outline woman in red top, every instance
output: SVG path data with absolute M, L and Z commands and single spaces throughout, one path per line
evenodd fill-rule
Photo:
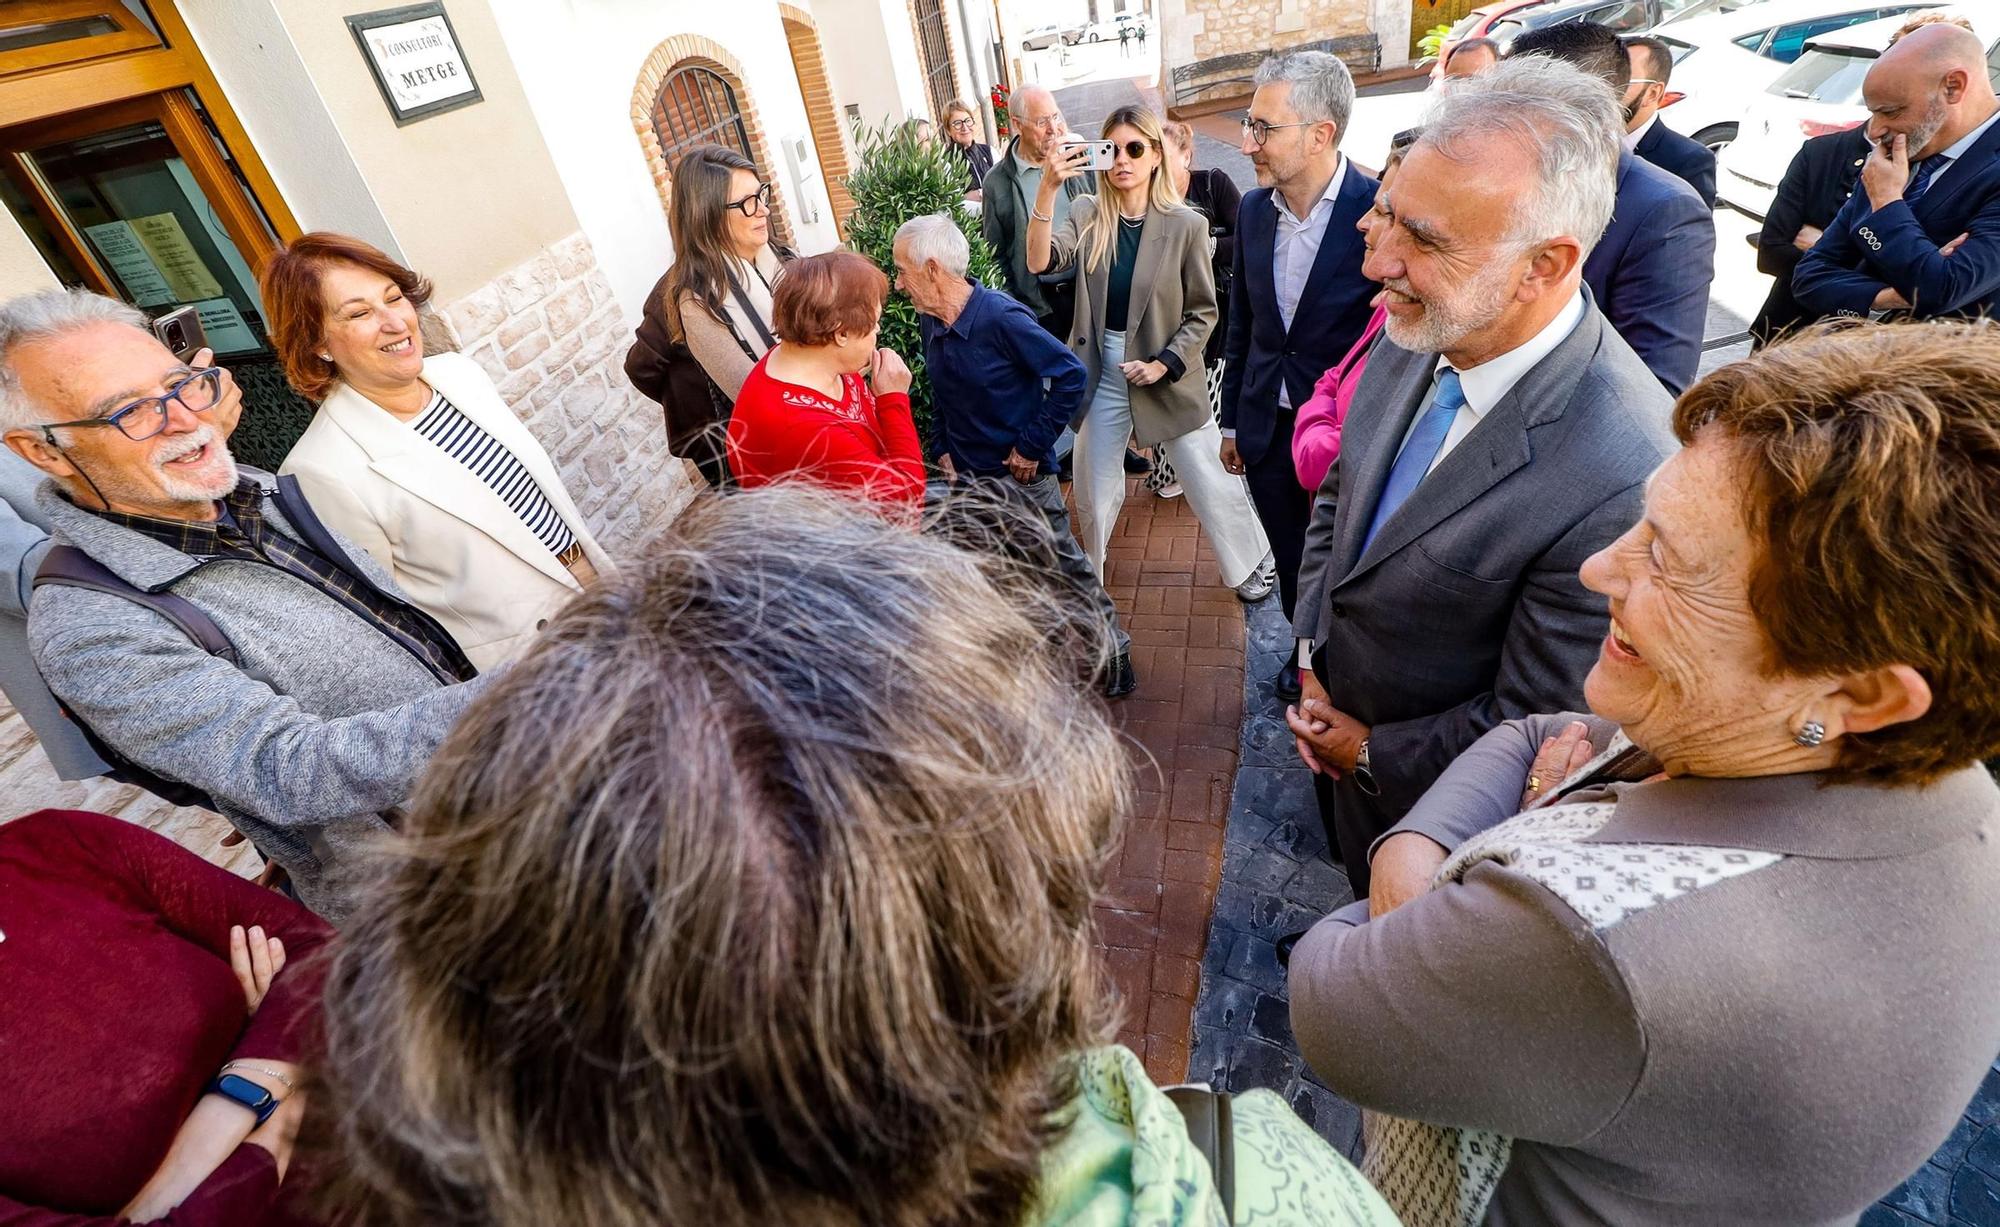
M 21 1227 L 79 1227 L 128 1221 L 230 1227 L 296 1222 L 279 1197 L 304 1101 L 294 1094 L 300 1061 L 316 1030 L 321 980 L 313 958 L 332 936 L 328 927 L 298 904 L 209 864 L 170 841 L 122 820 L 83 812 L 41 811 L 0 826 L 0 1099 L 0 1222 Z M 253 1083 L 280 1101 L 261 1124 L 250 1107 L 207 1089 L 224 1072 Z
M 748 489 L 791 477 L 854 490 L 879 501 L 914 504 L 921 499 L 925 482 L 924 463 L 908 395 L 912 374 L 892 350 L 875 348 L 881 309 L 889 289 L 885 275 L 862 255 L 832 252 L 791 262 L 773 290 L 773 324 L 782 340 L 755 365 L 737 399 L 727 431 L 727 459 L 738 484 Z

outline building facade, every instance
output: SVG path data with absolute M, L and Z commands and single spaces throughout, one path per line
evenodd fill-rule
M 10 0 L 0 11 L 0 297 L 53 285 L 82 286 L 128 300 L 153 315 L 194 305 L 214 346 L 246 391 L 246 412 L 232 445 L 246 462 L 275 468 L 314 412 L 286 387 L 265 333 L 255 273 L 277 245 L 311 229 L 361 236 L 433 280 L 426 344 L 469 353 L 555 458 L 584 515 L 611 550 L 631 549 L 672 517 L 694 491 L 686 468 L 666 451 L 659 408 L 630 389 L 621 366 L 646 294 L 673 259 L 666 215 L 674 156 L 705 140 L 740 148 L 774 186 L 774 230 L 803 253 L 835 247 L 851 204 L 841 183 L 854 161 L 850 127 L 934 115 L 950 97 L 980 98 L 992 78 L 989 9 L 952 0 L 450 0 L 392 8 L 380 0 Z M 18 719 L 0 725 L 0 773 L 34 773 Z M 16 810 L 32 808 L 42 794 L 16 788 Z M 94 804 L 139 804 L 101 791 Z

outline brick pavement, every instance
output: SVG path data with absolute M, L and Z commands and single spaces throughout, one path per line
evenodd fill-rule
M 1131 742 L 1136 771 L 1134 805 L 1096 917 L 1110 973 L 1123 1004 L 1119 1040 L 1143 1057 L 1156 1081 L 1179 1082 L 1187 1072 L 1192 1015 L 1218 882 L 1242 716 L 1244 615 L 1241 603 L 1221 582 L 1215 560 L 1185 499 L 1159 500 L 1133 483 L 1119 526 L 1107 550 L 1106 583 L 1132 638 L 1138 690 L 1114 707 L 1114 715 Z

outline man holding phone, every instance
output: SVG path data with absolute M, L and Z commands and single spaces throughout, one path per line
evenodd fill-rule
M 1863 164 L 1860 186 L 1796 267 L 1793 294 L 1806 309 L 1821 315 L 1864 316 L 1875 310 L 1905 311 L 1917 319 L 1988 314 L 2000 299 L 2000 101 L 1987 74 L 1984 46 L 1970 30 L 1944 23 L 1921 27 L 1900 38 L 1873 64 L 1862 88 L 1870 114 L 1866 134 L 1875 147 Z
M 911 219 L 898 230 L 892 247 L 897 289 L 909 297 L 919 313 L 926 367 L 933 384 L 933 443 L 941 466 L 955 483 L 983 482 L 1012 498 L 1024 499 L 1047 519 L 1054 566 L 1096 603 L 1117 649 L 1101 680 L 1107 697 L 1122 698 L 1136 687 L 1127 637 L 1110 600 L 1071 531 L 1068 511 L 1050 454 L 1058 435 L 1080 410 L 1088 383 L 1084 365 L 1067 347 L 1037 324 L 1028 307 L 968 279 L 970 245 L 956 222 L 940 213 Z
M 982 230 L 1001 262 L 1008 292 L 1034 314 L 1050 335 L 1066 341 L 1074 303 L 1072 278 L 1061 277 L 1045 280 L 1028 271 L 1026 263 L 1026 236 L 1032 204 L 1038 192 L 1048 151 L 1068 135 L 1067 123 L 1052 93 L 1040 85 L 1026 85 L 1013 94 L 1013 110 L 1020 132 L 1005 155 L 999 158 L 983 183 Z M 1074 199 L 1090 192 L 1089 180 L 1078 178 L 1064 183 L 1054 205 L 1058 228 Z

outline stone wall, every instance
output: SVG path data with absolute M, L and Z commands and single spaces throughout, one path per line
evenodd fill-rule
M 1369 33 L 1371 16 L 1369 5 L 1361 0 L 1185 0 L 1185 21 L 1193 24 L 1184 32 L 1192 41 L 1192 60 L 1198 60 L 1245 51 L 1258 51 L 1324 39 Z
M 661 407 L 633 389 L 623 374 L 622 360 L 633 339 L 633 323 L 625 318 L 586 238 L 579 231 L 474 292 L 440 308 L 447 342 L 479 363 L 556 462 L 569 491 L 603 546 L 615 556 L 629 551 L 664 526 L 694 494 L 695 482 L 684 462 L 668 453 Z

